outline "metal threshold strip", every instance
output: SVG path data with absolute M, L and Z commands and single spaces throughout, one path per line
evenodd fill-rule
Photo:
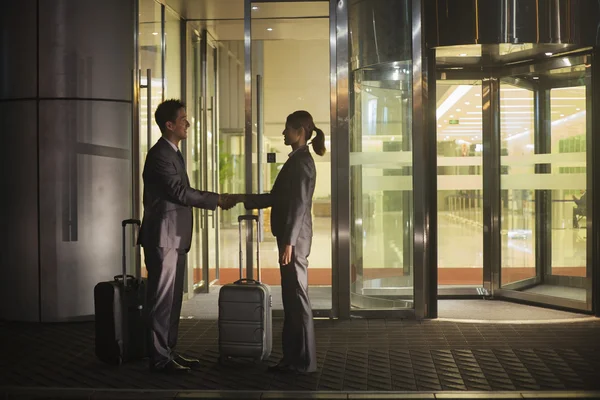
M 135 398 L 155 397 L 159 395 L 161 399 L 235 399 L 292 399 L 296 400 L 309 399 L 363 400 L 392 399 L 544 399 L 548 398 L 557 399 L 600 399 L 600 391 L 474 391 L 447 391 L 425 392 L 389 391 L 384 392 L 364 391 L 252 391 L 186 390 L 182 391 L 172 390 L 119 389 L 61 388 L 13 388 L 7 387 L 0 393 L 11 398 L 11 396 L 27 396 L 27 398 L 46 398 L 51 395 L 55 398 L 100 398 L 106 399 Z

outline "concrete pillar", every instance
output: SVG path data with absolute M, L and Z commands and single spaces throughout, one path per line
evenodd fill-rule
M 134 0 L 22 0 L 0 5 L 0 180 L 1 194 L 0 265 L 0 319 L 27 321 L 62 321 L 93 317 L 93 288 L 97 282 L 110 279 L 121 270 L 121 220 L 131 217 L 132 76 L 134 61 Z

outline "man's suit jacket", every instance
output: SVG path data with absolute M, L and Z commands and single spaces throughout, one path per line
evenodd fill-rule
M 251 209 L 272 207 L 271 214 L 271 229 L 274 236 L 283 240 L 284 244 L 296 245 L 298 238 L 312 238 L 312 197 L 315 189 L 316 173 L 316 167 L 308 146 L 304 146 L 292 154 L 283 166 L 276 179 L 271 192 L 266 194 L 248 195 L 244 204 L 247 209 Z
M 149 151 L 145 163 L 143 173 L 144 190 L 143 195 L 144 214 L 140 231 L 139 243 L 145 247 L 163 247 L 189 250 L 191 244 L 193 221 L 192 207 L 215 210 L 217 206 L 218 200 L 218 194 L 196 190 L 190 186 L 184 163 L 178 154 L 165 139 L 161 138 Z

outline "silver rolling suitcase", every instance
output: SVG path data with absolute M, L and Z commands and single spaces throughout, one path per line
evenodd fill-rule
M 219 293 L 219 316 L 218 320 L 220 363 L 230 357 L 248 358 L 258 362 L 268 358 L 272 349 L 272 304 L 270 287 L 260 282 L 260 245 L 257 239 L 257 266 L 258 280 L 246 279 L 242 277 L 243 266 L 242 225 L 243 220 L 251 224 L 256 221 L 256 238 L 259 238 L 260 224 L 258 216 L 252 215 L 242 215 L 238 217 L 239 227 L 239 235 L 240 279 L 233 283 L 222 286 Z

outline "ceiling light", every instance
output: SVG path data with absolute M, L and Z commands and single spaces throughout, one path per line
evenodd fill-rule
M 257 10 L 260 8 L 257 6 L 252 6 L 252 10 Z
M 565 115 L 564 114 L 560 114 L 560 117 L 564 117 Z
M 482 95 L 478 93 L 475 94 L 476 97 L 480 97 Z
M 540 78 L 538 76 L 534 76 L 533 78 L 534 80 L 538 80 Z
M 580 111 L 581 109 L 580 108 L 576 108 L 576 111 Z
M 450 115 L 449 118 L 454 118 L 454 115 Z
M 468 55 L 465 53 L 460 53 L 459 56 L 464 57 Z
M 549 52 L 546 52 L 545 55 L 548 56 L 552 56 L 553 53 Z
M 444 101 L 437 109 L 436 112 L 437 119 L 439 119 L 454 105 L 466 94 L 472 89 L 472 85 L 458 85 L 454 90 Z
M 468 100 L 466 103 L 465 101 L 465 105 L 469 105 L 470 103 Z
M 462 109 L 458 108 L 457 107 L 456 112 L 460 112 L 461 110 Z
M 440 124 L 437 126 L 441 128 L 443 126 Z
M 267 28 L 267 31 L 273 31 L 273 28 Z
M 152 35 L 156 35 L 154 36 L 158 35 L 158 32 L 153 32 Z

